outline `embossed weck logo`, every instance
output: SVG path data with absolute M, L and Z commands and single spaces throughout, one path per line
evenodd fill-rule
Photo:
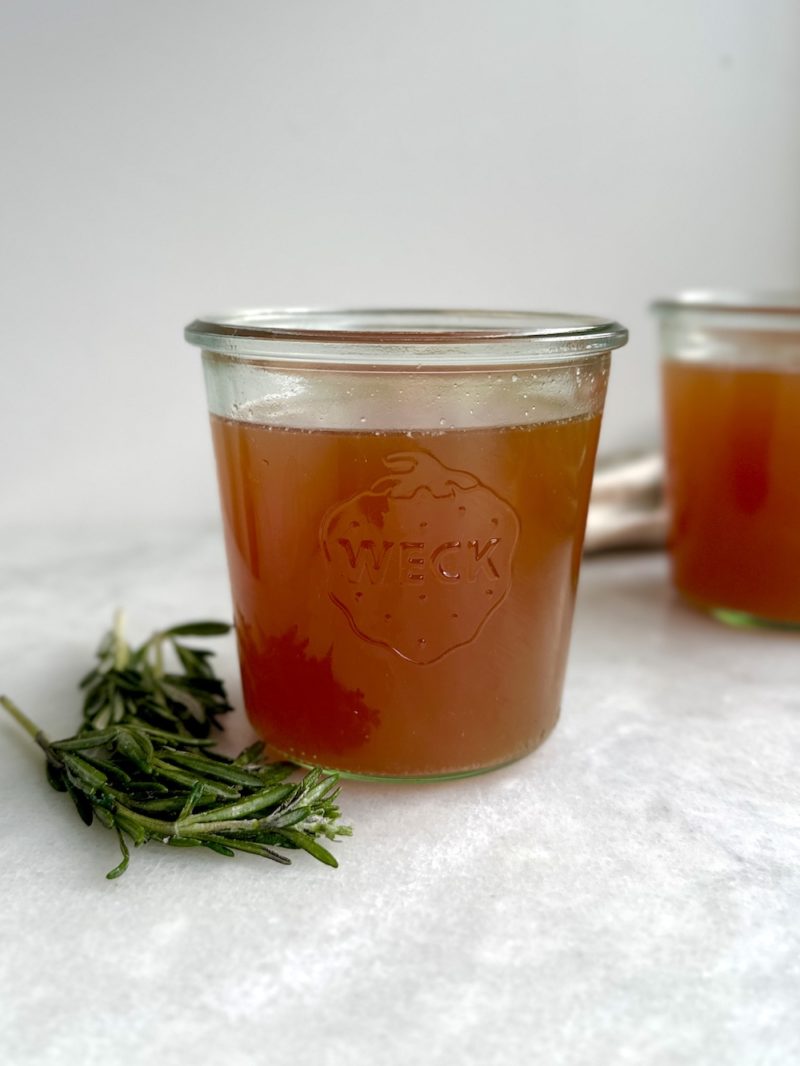
M 433 663 L 453 649 L 473 641 L 489 614 L 502 602 L 510 587 L 512 559 L 519 532 L 519 521 L 512 507 L 470 473 L 447 468 L 426 451 L 391 454 L 384 461 L 390 473 L 366 490 L 331 508 L 322 519 L 321 540 L 327 562 L 329 594 L 362 639 L 385 646 L 415 664 Z

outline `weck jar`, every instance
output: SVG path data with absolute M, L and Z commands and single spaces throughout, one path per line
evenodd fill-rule
M 359 777 L 440 778 L 472 774 L 508 763 L 535 749 L 554 727 L 559 713 L 589 494 L 612 349 L 626 343 L 626 329 L 596 317 L 528 312 L 379 310 L 351 311 L 257 310 L 199 319 L 186 328 L 186 338 L 202 349 L 247 714 L 274 754 Z

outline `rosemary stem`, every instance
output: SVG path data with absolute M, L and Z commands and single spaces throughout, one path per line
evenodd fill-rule
M 159 636 L 154 643 L 154 672 L 157 678 L 163 677 L 165 670 L 164 666 L 163 645 L 163 637 Z
M 2 695 L 0 698 L 0 703 L 26 732 L 38 742 L 40 737 L 44 738 L 45 743 L 48 743 L 44 733 L 9 697 Z
M 115 806 L 117 812 L 130 821 L 138 823 L 141 827 L 162 838 L 182 835 L 176 829 L 178 823 L 151 818 L 133 810 L 118 802 Z
M 123 609 L 117 609 L 114 614 L 113 625 L 114 649 L 114 666 L 116 670 L 124 670 L 128 664 L 129 656 L 127 645 L 124 636 L 125 615 Z
M 189 837 L 237 831 L 246 832 L 254 830 L 263 830 L 272 828 L 268 819 L 237 819 L 222 821 L 193 821 L 187 818 L 174 823 L 179 831 L 178 835 Z

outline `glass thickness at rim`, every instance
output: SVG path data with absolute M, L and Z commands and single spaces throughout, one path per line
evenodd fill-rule
M 518 366 L 572 362 L 622 346 L 628 339 L 627 330 L 616 322 L 595 316 L 542 312 L 439 309 L 382 309 L 332 310 L 302 309 L 257 309 L 200 317 L 185 328 L 187 342 L 232 359 L 256 359 L 268 362 L 313 365 L 396 367 L 400 368 Z
M 788 338 L 800 336 L 800 292 L 743 292 L 703 291 L 687 291 L 674 297 L 653 302 L 650 309 L 655 315 L 663 336 L 671 342 L 677 337 L 697 337 L 702 333 L 723 336 L 723 332 L 782 335 Z
M 784 291 L 689 290 L 681 293 L 654 301 L 651 305 L 651 310 L 657 314 L 694 311 L 709 313 L 800 316 L 800 291 Z

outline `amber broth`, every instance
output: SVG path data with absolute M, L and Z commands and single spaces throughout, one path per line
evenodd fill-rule
M 213 416 L 212 420 L 246 707 L 253 724 L 275 750 L 297 760 L 357 774 L 399 776 L 459 774 L 506 763 L 538 746 L 558 717 L 586 514 L 600 421 L 599 416 L 517 427 L 422 432 L 354 432 L 278 428 Z
M 669 361 L 664 364 L 665 416 L 672 518 L 671 539 L 674 579 L 679 591 L 703 606 L 747 613 L 762 619 L 800 624 L 800 371 L 725 367 Z

